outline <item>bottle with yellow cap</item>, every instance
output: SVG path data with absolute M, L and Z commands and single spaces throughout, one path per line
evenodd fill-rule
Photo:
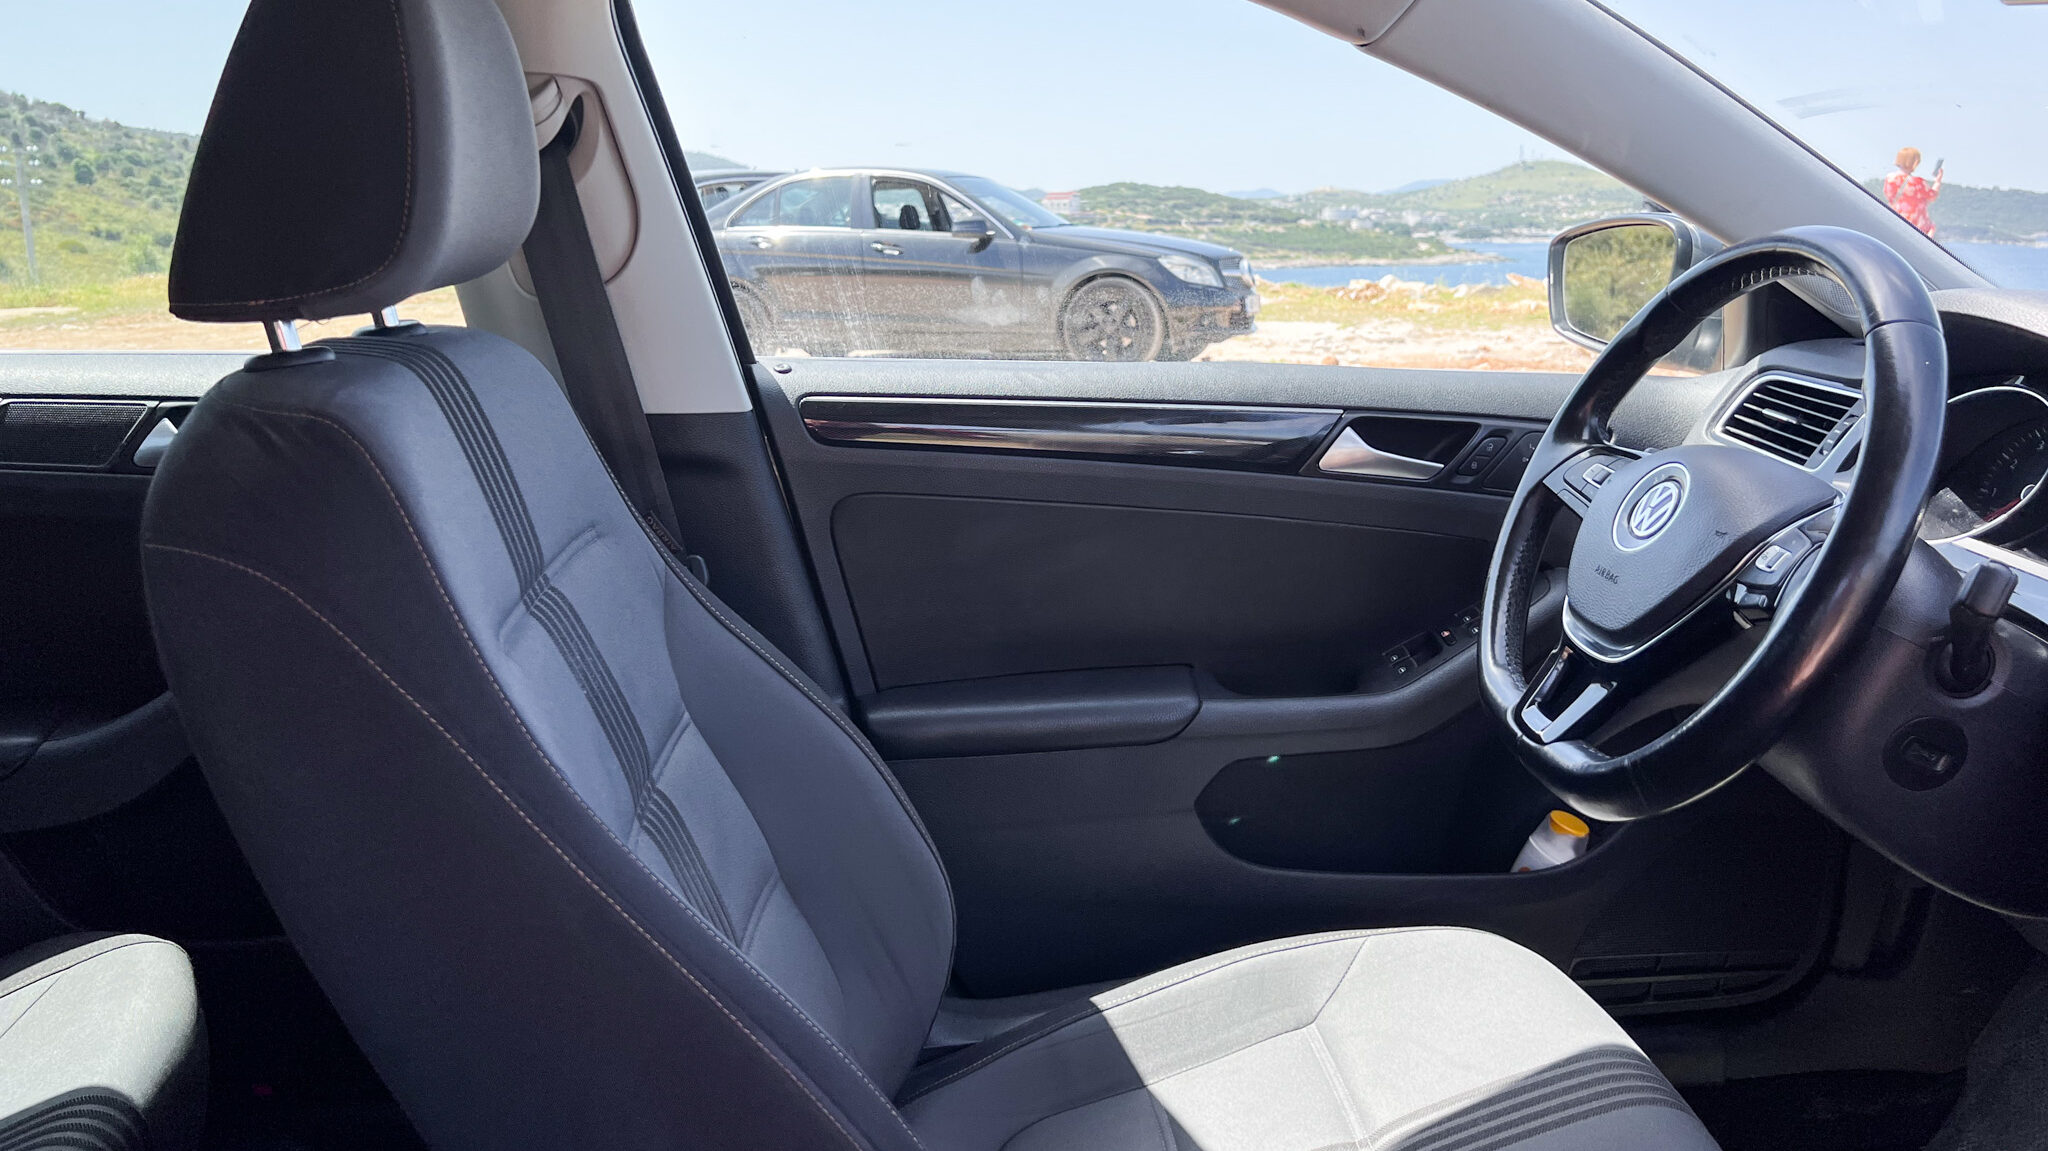
M 1589 827 L 1582 818 L 1568 811 L 1552 810 L 1544 822 L 1530 835 L 1510 870 L 1516 873 L 1547 869 L 1571 861 L 1585 854 L 1589 843 Z

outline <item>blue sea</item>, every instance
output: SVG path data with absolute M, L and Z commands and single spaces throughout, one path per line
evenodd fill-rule
M 1547 274 L 1547 244 L 1538 242 L 1502 243 L 1468 242 L 1457 246 L 1476 253 L 1472 262 L 1437 264 L 1370 264 L 1287 267 L 1257 266 L 1258 275 L 1268 280 L 1326 287 L 1341 286 L 1357 279 L 1376 280 L 1391 273 L 1398 278 L 1454 286 L 1468 283 L 1505 284 L 1509 273 L 1540 279 Z M 1996 285 L 2013 288 L 2048 289 L 2048 247 L 1978 243 L 1950 242 L 1947 249 Z

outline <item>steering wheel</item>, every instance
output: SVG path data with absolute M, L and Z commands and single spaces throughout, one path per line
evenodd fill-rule
M 1803 227 L 1724 249 L 1675 279 L 1621 330 L 1580 380 L 1546 431 L 1514 496 L 1488 573 L 1480 648 L 1482 695 L 1507 726 L 1517 753 L 1544 785 L 1582 812 L 1607 821 L 1640 818 L 1676 809 L 1724 785 L 1780 739 L 1803 700 L 1875 623 L 1915 542 L 1917 520 L 1935 477 L 1945 414 L 1947 358 L 1936 306 L 1918 274 L 1895 251 L 1869 236 L 1839 227 Z M 1644 453 L 1617 446 L 1608 427 L 1617 403 L 1702 320 L 1745 292 L 1794 276 L 1823 276 L 1847 292 L 1860 323 L 1865 351 L 1860 462 L 1844 494 L 1825 477 L 1757 450 L 1709 441 Z M 1588 741 L 1608 721 L 1745 628 L 1766 628 L 1761 643 L 1705 703 L 1647 743 L 1609 755 Z M 1580 515 L 1566 580 L 1561 640 L 1530 674 L 1523 665 L 1532 585 L 1558 513 L 1567 507 Z

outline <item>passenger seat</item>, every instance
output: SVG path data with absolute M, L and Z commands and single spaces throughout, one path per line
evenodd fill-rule
M 174 944 L 144 935 L 82 934 L 55 939 L 0 959 L 0 1148 L 63 1148 L 78 1151 L 176 1151 L 196 1146 L 204 1114 L 206 1049 L 192 970 L 186 954 Z

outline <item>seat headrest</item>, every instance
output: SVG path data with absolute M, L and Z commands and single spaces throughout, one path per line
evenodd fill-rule
M 421 291 L 472 279 L 504 263 L 531 229 L 538 202 L 538 162 L 527 88 L 511 34 L 491 0 L 253 0 L 236 37 L 197 149 L 168 276 L 170 312 L 182 319 L 225 322 L 314 319 L 376 311 Z

